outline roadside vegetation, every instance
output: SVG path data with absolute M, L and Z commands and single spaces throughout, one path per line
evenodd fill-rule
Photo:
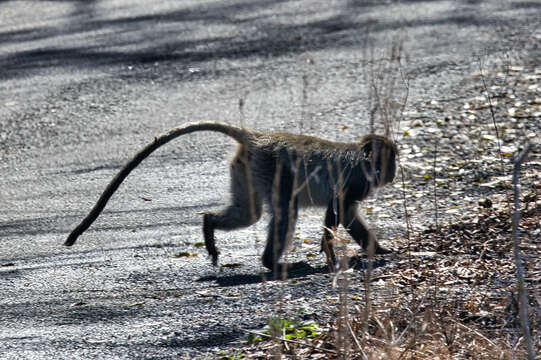
M 356 268 L 335 274 L 331 285 L 339 289 L 338 301 L 329 304 L 334 314 L 333 318 L 303 317 L 269 318 L 269 325 L 259 331 L 247 330 L 245 348 L 222 355 L 224 359 L 254 358 L 343 359 L 534 359 L 541 351 L 541 144 L 539 133 L 541 121 L 541 64 L 538 60 L 510 59 L 488 65 L 479 57 L 478 70 L 467 79 L 458 96 L 429 99 L 419 104 L 408 103 L 409 82 L 402 69 L 404 56 L 401 44 L 397 42 L 385 57 L 377 59 L 373 54 L 365 64 L 370 102 L 368 108 L 372 132 L 385 133 L 397 141 L 400 149 L 400 165 L 393 189 L 360 205 L 367 217 L 389 216 L 384 207 L 400 209 L 394 216 L 402 225 L 402 234 L 395 234 L 392 243 L 396 252 L 380 267 L 377 260 L 367 255 Z M 361 272 L 365 290 L 357 293 L 349 288 L 353 270 Z M 336 235 L 345 256 L 350 252 L 347 236 Z M 378 234 L 389 237 L 383 229 Z

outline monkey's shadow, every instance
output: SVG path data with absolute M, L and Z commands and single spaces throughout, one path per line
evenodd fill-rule
M 283 272 L 273 272 L 269 271 L 257 274 L 244 274 L 212 275 L 204 276 L 195 281 L 200 282 L 205 282 L 214 281 L 220 286 L 227 287 L 261 283 L 265 281 L 286 280 L 305 277 L 310 275 L 330 273 L 327 265 L 314 267 L 305 262 L 294 263 L 295 266 L 287 271 L 287 275 Z M 351 258 L 348 265 L 355 270 L 362 270 L 366 268 L 368 260 L 364 256 Z M 385 259 L 374 259 L 372 262 L 372 268 L 376 268 L 384 266 L 387 262 Z

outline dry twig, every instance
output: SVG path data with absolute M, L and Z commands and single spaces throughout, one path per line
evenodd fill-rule
M 515 161 L 514 165 L 513 178 L 514 200 L 514 206 L 512 222 L 513 230 L 513 249 L 516 266 L 517 283 L 519 295 L 520 313 L 519 311 L 521 325 L 526 342 L 529 360 L 535 360 L 535 356 L 533 342 L 531 336 L 528 315 L 528 302 L 526 290 L 524 286 L 524 270 L 522 264 L 520 253 L 518 235 L 519 211 L 519 194 L 518 183 L 520 168 L 520 166 L 526 157 L 532 146 L 529 142 L 528 142 L 523 150 Z

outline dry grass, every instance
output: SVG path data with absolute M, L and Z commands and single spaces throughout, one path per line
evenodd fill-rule
M 426 173 L 417 176 L 426 180 L 418 187 L 413 186 L 401 168 L 401 193 L 405 223 L 405 235 L 398 252 L 383 269 L 384 273 L 372 269 L 372 257 L 368 253 L 363 270 L 364 294 L 350 293 L 348 271 L 336 274 L 332 284 L 340 290 L 334 320 L 321 326 L 325 331 L 317 337 L 287 341 L 279 337 L 274 338 L 271 344 L 263 342 L 244 352 L 247 358 L 374 359 L 528 359 L 527 346 L 520 323 L 515 261 L 512 249 L 510 183 L 507 179 L 512 172 L 506 142 L 525 142 L 537 122 L 536 107 L 541 113 L 541 97 L 531 97 L 527 90 L 520 96 L 518 84 L 524 81 L 524 89 L 532 89 L 531 82 L 541 78 L 539 69 L 531 68 L 528 74 L 517 74 L 513 80 L 506 74 L 505 83 L 515 82 L 515 88 L 508 91 L 483 73 L 476 88 L 486 100 L 486 104 L 477 103 L 479 96 L 466 106 L 467 112 L 461 115 L 462 105 L 437 112 L 451 112 L 440 130 L 448 133 L 450 144 L 444 143 L 441 148 L 432 146 L 444 139 L 429 136 L 422 142 L 410 137 L 407 141 L 433 148 L 423 157 Z M 522 242 L 520 246 L 525 254 L 525 294 L 529 303 L 528 317 L 534 351 L 541 354 L 541 246 L 540 241 L 541 197 L 539 193 L 539 172 L 541 168 L 541 145 L 533 147 L 532 161 L 524 163 L 525 177 L 522 181 L 519 232 Z M 396 140 L 403 119 L 410 86 L 402 70 L 402 62 L 405 58 L 401 41 L 393 41 L 389 53 L 377 59 L 370 53 L 366 74 L 370 94 L 369 113 L 372 132 L 382 131 Z M 463 115 L 482 131 L 495 131 L 496 145 L 492 149 L 481 143 L 480 149 L 473 143 L 470 149 L 461 149 L 461 159 L 452 155 L 454 125 L 459 132 Z M 408 209 L 420 201 L 425 205 L 431 198 L 434 203 L 434 213 L 424 211 L 421 215 L 435 218 L 435 226 L 414 231 Z M 494 174 L 495 181 L 488 181 L 476 174 L 476 168 L 456 164 L 468 161 L 468 157 L 476 160 L 483 155 L 485 173 Z M 452 216 L 444 212 L 452 205 L 446 203 L 445 190 L 471 201 L 453 206 Z M 448 173 L 441 169 L 457 170 L 457 179 L 464 188 L 438 180 Z M 520 103 L 533 105 L 530 110 L 508 109 Z M 520 113 L 522 123 L 507 118 L 507 110 L 511 116 Z M 498 101 L 494 101 L 489 89 L 499 89 Z M 340 245 L 341 254 L 348 253 L 347 245 Z M 513 92 L 506 107 L 506 96 L 501 94 Z M 478 186 L 472 195 L 471 184 Z M 266 351 L 270 345 L 274 355 Z M 337 244 L 346 243 L 337 237 Z M 420 196 L 411 196 L 418 191 Z

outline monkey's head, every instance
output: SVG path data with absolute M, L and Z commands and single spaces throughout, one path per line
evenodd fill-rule
M 369 164 L 368 169 L 367 178 L 372 177 L 376 187 L 381 187 L 393 181 L 396 173 L 396 158 L 398 154 L 398 150 L 396 144 L 391 140 L 385 137 L 376 135 L 369 135 L 364 137 L 361 142 L 361 150 L 365 161 Z

